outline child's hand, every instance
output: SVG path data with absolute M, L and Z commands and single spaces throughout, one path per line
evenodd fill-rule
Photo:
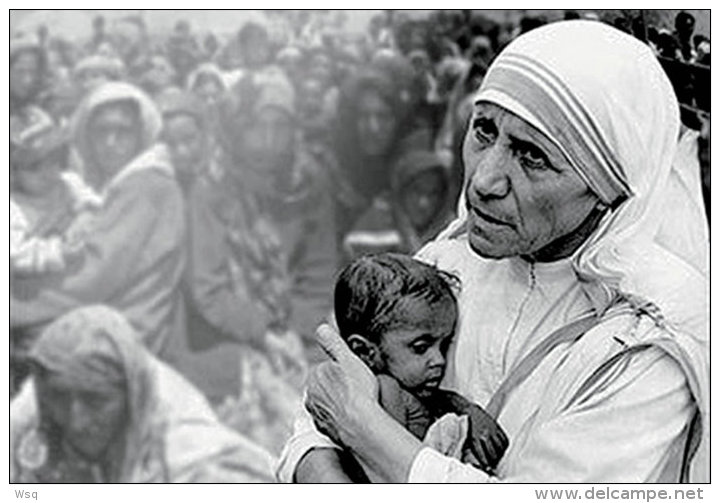
M 468 415 L 470 425 L 468 438 L 466 442 L 467 446 L 477 459 L 481 468 L 486 471 L 494 470 L 504 454 L 509 444 L 507 437 L 502 429 L 496 421 L 480 407 L 470 402 L 464 412 Z
M 436 391 L 433 401 L 436 407 L 435 412 L 438 416 L 449 412 L 469 416 L 469 432 L 466 446 L 477 461 L 480 468 L 486 471 L 493 470 L 502 457 L 508 446 L 509 442 L 504 432 L 495 420 L 480 407 L 457 393 L 441 389 Z

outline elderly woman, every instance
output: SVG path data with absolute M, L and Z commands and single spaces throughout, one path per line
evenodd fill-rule
M 193 239 L 189 265 L 193 302 L 205 320 L 227 339 L 264 347 L 268 328 L 278 333 L 289 329 L 305 336 L 309 347 L 314 347 L 313 333 L 316 325 L 331 310 L 330 293 L 336 263 L 336 248 L 330 195 L 323 176 L 325 158 L 307 147 L 299 132 L 292 87 L 281 70 L 247 74 L 232 90 L 221 110 L 221 176 L 197 185 L 190 198 Z M 258 307 L 254 310 L 237 308 L 238 304 L 248 306 L 248 297 Z
M 44 331 L 31 353 L 32 375 L 20 394 L 11 402 L 10 479 L 15 483 L 101 482 L 120 483 L 179 482 L 270 482 L 272 458 L 269 454 L 219 423 L 204 399 L 192 386 L 169 367 L 154 357 L 142 346 L 140 337 L 119 312 L 104 306 L 90 306 L 73 311 L 57 320 Z
M 708 362 L 707 237 L 696 171 L 673 162 L 679 131 L 679 107 L 668 80 L 649 48 L 631 37 L 600 23 L 572 20 L 537 29 L 515 40 L 494 62 L 475 100 L 471 126 L 464 143 L 466 182 L 459 221 L 419 255 L 458 275 L 464 284 L 459 300 L 459 330 L 447 356 L 449 362 L 443 384 L 485 407 L 507 433 L 511 445 L 492 475 L 423 447 L 378 407 L 376 382 L 328 326 L 320 330 L 321 340 L 337 361 L 320 365 L 309 379 L 306 404 L 320 430 L 353 451 L 373 480 L 423 482 L 708 482 Z M 343 480 L 330 475 L 339 464 L 332 442 L 312 431 L 307 421 L 287 446 L 280 468 L 281 480 Z M 596 55 L 589 66 L 584 55 Z
M 15 284 L 11 293 L 11 327 L 35 333 L 58 317 L 77 307 L 97 302 L 106 303 L 121 311 L 138 331 L 147 347 L 156 355 L 162 355 L 169 337 L 179 331 L 181 318 L 179 284 L 183 269 L 185 225 L 181 192 L 164 149 L 156 143 L 161 127 L 161 116 L 147 96 L 134 86 L 120 83 L 108 83 L 99 87 L 84 100 L 74 116 L 74 143 L 83 161 L 85 178 L 89 185 L 102 195 L 104 202 L 94 219 L 85 222 L 74 231 L 85 237 L 88 251 L 77 268 L 50 285 L 32 288 L 28 285 Z

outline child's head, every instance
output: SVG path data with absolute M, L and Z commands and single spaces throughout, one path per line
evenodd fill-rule
M 389 374 L 399 381 L 402 386 L 419 396 L 425 396 L 437 388 L 444 373 L 446 352 L 454 332 L 457 316 L 457 306 L 453 287 L 460 282 L 455 277 L 405 255 L 387 253 L 362 257 L 354 261 L 341 272 L 335 287 L 335 314 L 340 334 L 352 350 L 376 373 Z

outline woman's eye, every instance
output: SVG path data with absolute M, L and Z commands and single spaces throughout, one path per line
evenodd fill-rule
M 545 169 L 548 165 L 546 156 L 540 149 L 531 145 L 520 145 L 515 147 L 516 154 L 519 158 L 522 164 L 528 168 L 533 169 Z
M 473 130 L 476 140 L 481 143 L 485 144 L 493 142 L 498 133 L 494 123 L 491 120 L 483 118 L 478 118 L 473 123 Z

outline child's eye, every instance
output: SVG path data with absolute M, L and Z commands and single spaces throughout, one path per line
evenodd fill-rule
M 413 352 L 420 355 L 425 353 L 429 348 L 429 344 L 425 343 L 417 343 L 410 346 L 413 351 Z

